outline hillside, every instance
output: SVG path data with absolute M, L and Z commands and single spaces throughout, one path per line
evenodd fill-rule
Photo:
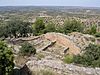
M 12 7 L 0 7 L 0 58 L 0 75 L 100 75 L 100 14 L 100 9 L 98 8 L 94 8 L 74 7 L 69 7 L 61 6 L 63 7 L 55 6 L 57 7 L 50 6 L 52 7 L 46 6 L 41 6 L 43 7 L 38 6 L 30 7 L 32 6 L 27 7 L 21 6 L 17 7 L 10 6 Z
M 25 64 L 27 65 L 28 69 L 30 69 L 32 71 L 39 72 L 37 71 L 44 70 L 49 70 L 53 71 L 58 74 L 61 75 L 68 75 L 66 74 L 70 75 L 74 74 L 75 75 L 81 75 L 79 74 L 86 75 L 99 75 L 100 69 L 98 68 L 94 69 L 92 68 L 88 68 L 76 66 L 72 63 L 73 64 L 67 64 L 63 62 L 63 59 L 66 54 L 75 55 L 80 54 L 82 49 L 83 49 L 89 45 L 89 43 L 94 43 L 96 39 L 96 38 L 90 35 L 80 33 L 76 32 L 71 33 L 67 35 L 65 35 L 60 33 L 50 32 L 52 33 L 47 33 L 39 36 L 35 36 L 26 38 L 22 38 L 14 39 L 8 41 L 9 43 L 10 48 L 12 45 L 12 47 L 14 51 L 13 51 L 15 55 L 15 62 L 16 68 L 22 68 L 24 70 L 26 69 Z M 36 48 L 37 52 L 35 56 L 26 57 L 18 56 L 19 49 L 21 48 L 21 43 L 25 42 L 25 41 L 29 42 L 31 44 Z M 28 71 L 24 72 L 27 74 L 26 72 Z

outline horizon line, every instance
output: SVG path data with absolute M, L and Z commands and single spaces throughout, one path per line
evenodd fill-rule
M 100 8 L 100 6 L 71 6 L 63 5 L 65 6 L 59 5 L 0 5 L 0 7 L 27 7 L 31 6 L 36 7 L 80 7 L 85 8 L 83 7 L 88 8 Z

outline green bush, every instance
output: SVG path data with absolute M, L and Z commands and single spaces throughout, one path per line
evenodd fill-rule
M 35 35 L 39 35 L 44 33 L 45 25 L 45 23 L 44 23 L 42 18 L 38 18 L 35 23 L 34 23 L 32 27 L 33 27 L 33 34 Z
M 38 53 L 36 56 L 38 60 L 40 60 L 45 57 L 42 53 Z
M 24 37 L 28 36 L 29 33 L 32 33 L 32 28 L 29 22 L 25 22 L 20 20 L 13 19 L 13 20 L 8 21 L 3 24 L 5 25 L 1 25 L 0 28 L 0 37 L 6 37 L 4 38 L 11 37 L 16 37 L 14 38 L 19 37 Z
M 64 33 L 64 26 L 59 26 L 59 24 L 56 28 L 56 32 L 63 33 Z
M 69 64 L 73 62 L 73 55 L 66 55 L 63 60 L 64 62 Z
M 55 24 L 54 23 L 50 23 L 46 25 L 45 29 L 45 33 L 50 32 L 55 32 L 56 31 Z
M 95 35 L 97 33 L 96 29 L 97 29 L 96 25 L 93 25 L 89 28 L 85 29 L 84 33 L 86 34 Z
M 65 34 L 73 32 L 83 32 L 84 28 L 81 22 L 74 19 L 73 20 L 69 20 L 65 21 L 64 26 L 63 30 L 64 28 L 64 32 Z
M 96 34 L 96 25 L 93 25 L 90 29 L 90 30 L 89 34 L 93 35 Z
M 90 44 L 89 46 L 85 48 L 86 49 L 82 51 L 84 51 L 84 54 L 75 56 L 74 59 L 74 63 L 78 64 L 82 64 L 84 66 L 99 67 L 100 67 L 100 45 Z
M 29 43 L 28 42 L 24 42 L 21 46 L 22 46 L 20 49 L 20 54 L 23 55 L 29 55 L 34 54 L 32 55 L 36 54 L 36 49 L 33 47 L 35 46 L 33 46 Z
M 0 75 L 11 75 L 12 72 L 14 67 L 13 59 L 14 57 L 11 49 L 7 47 L 7 46 L 4 42 L 0 41 Z
M 98 32 L 94 35 L 97 37 L 100 37 L 100 32 Z

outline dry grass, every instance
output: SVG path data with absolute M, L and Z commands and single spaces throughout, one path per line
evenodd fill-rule
M 44 53 L 37 53 L 36 56 L 38 60 L 40 60 L 45 57 L 43 54 Z
M 32 75 L 60 75 L 51 70 L 41 69 L 43 70 L 34 70 L 32 73 Z

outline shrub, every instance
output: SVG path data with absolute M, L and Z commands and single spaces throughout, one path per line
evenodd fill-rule
M 46 25 L 48 26 L 45 27 L 45 31 L 46 33 L 49 32 L 55 32 L 56 31 L 55 24 L 54 23 L 50 23 Z
M 21 36 L 19 37 L 24 37 L 28 36 L 29 33 L 32 33 L 32 28 L 29 22 L 25 22 L 21 20 L 12 19 L 14 20 L 10 19 L 12 20 L 5 22 L 5 24 L 0 26 L 0 37 L 5 37 L 5 38 L 9 37 L 13 37 L 14 35 L 15 38 Z
M 96 25 L 93 25 L 89 28 L 85 29 L 84 33 L 86 34 L 95 35 L 97 31 L 95 30 L 97 29 Z
M 21 46 L 23 47 L 20 48 L 21 52 L 20 50 L 21 55 L 29 55 L 34 54 L 32 55 L 36 54 L 36 49 L 33 47 L 35 46 L 33 46 L 29 43 L 28 42 L 24 42 Z
M 97 37 L 100 37 L 100 32 L 98 32 L 94 35 Z
M 89 34 L 93 35 L 96 34 L 96 25 L 93 25 L 90 29 L 90 30 Z
M 84 30 L 83 26 L 81 22 L 74 19 L 73 20 L 69 20 L 65 21 L 64 26 L 63 30 L 64 28 L 64 32 L 65 34 L 73 32 L 82 32 Z
M 56 32 L 63 33 L 64 33 L 64 26 L 59 26 L 59 24 L 56 28 Z
M 42 53 L 38 53 L 36 57 L 38 57 L 36 58 L 40 60 L 45 57 Z
M 85 54 L 75 56 L 74 59 L 74 63 L 78 64 L 82 64 L 84 66 L 99 67 L 100 67 L 100 46 L 99 45 L 91 44 L 89 46 L 85 48 L 84 53 Z
M 14 56 L 13 58 L 13 54 L 10 48 L 8 48 L 6 44 L 4 42 L 0 41 L 0 75 L 11 75 L 14 65 L 13 60 Z
M 69 64 L 73 62 L 73 55 L 66 55 L 63 60 L 64 62 Z
M 42 18 L 38 18 L 34 24 L 33 25 L 33 29 L 34 35 L 39 35 L 44 33 L 45 25 L 45 23 L 44 23 Z

